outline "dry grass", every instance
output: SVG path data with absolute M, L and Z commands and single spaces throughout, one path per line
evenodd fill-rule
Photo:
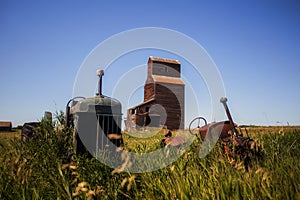
M 1 147 L 1 146 L 8 145 L 9 145 L 9 141 L 13 140 L 14 139 L 20 139 L 21 137 L 21 130 L 15 130 L 17 131 L 7 132 L 0 132 L 0 149 Z
M 18 138 L 20 133 L 0 133 L 0 141 L 6 141 L 0 150 L 0 199 L 300 199 L 300 182 L 297 176 L 300 172 L 300 127 L 277 127 L 247 127 L 248 133 L 259 142 L 264 153 L 264 161 L 253 160 L 251 169 L 246 172 L 240 160 L 227 160 L 220 145 L 215 146 L 210 154 L 204 158 L 199 158 L 198 154 L 201 141 L 195 141 L 183 155 L 168 167 L 153 172 L 133 174 L 125 170 L 119 173 L 111 173 L 115 171 L 94 159 L 88 159 L 84 156 L 76 157 L 76 160 L 69 160 L 67 154 L 69 146 L 68 141 L 72 133 L 68 129 L 57 130 L 45 127 L 41 131 L 41 137 L 24 145 Z M 124 134 L 125 149 L 136 152 L 150 152 L 160 147 L 159 143 L 164 134 L 150 130 L 146 133 L 153 136 L 149 138 L 140 138 L 132 137 L 130 133 Z M 143 131 L 134 134 L 144 135 Z

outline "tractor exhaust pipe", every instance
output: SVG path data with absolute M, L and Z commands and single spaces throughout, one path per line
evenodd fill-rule
M 239 134 L 238 133 L 236 129 L 235 128 L 233 120 L 228 107 L 227 104 L 227 99 L 226 97 L 222 97 L 221 96 L 220 101 L 223 105 L 225 109 L 227 117 L 228 117 L 230 124 L 232 130 L 235 136 Z
M 104 74 L 104 70 L 98 69 L 97 72 L 97 76 L 99 77 L 98 86 L 98 93 L 95 94 L 98 96 L 103 97 L 102 92 L 102 78 Z

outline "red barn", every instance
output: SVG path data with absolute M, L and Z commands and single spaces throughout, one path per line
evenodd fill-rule
M 138 105 L 128 109 L 126 124 L 127 130 L 137 129 L 145 127 L 145 126 L 160 127 L 164 126 L 171 130 L 184 128 L 184 105 L 185 85 L 181 77 L 181 66 L 180 61 L 161 58 L 157 58 L 150 56 L 148 62 L 148 66 L 147 79 L 144 88 L 144 102 Z
M 0 122 L 0 131 L 11 131 L 12 127 L 12 122 L 11 122 L 4 121 Z

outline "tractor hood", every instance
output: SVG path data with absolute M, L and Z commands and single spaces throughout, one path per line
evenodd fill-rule
M 104 114 L 121 114 L 121 103 L 115 99 L 104 97 L 100 97 L 96 96 L 98 97 L 87 98 L 83 100 L 74 103 L 74 104 L 71 108 L 71 112 L 72 114 L 80 112 L 94 112 Z

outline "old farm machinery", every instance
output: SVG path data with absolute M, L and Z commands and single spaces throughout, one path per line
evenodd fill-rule
M 121 104 L 118 100 L 102 95 L 102 78 L 104 74 L 104 70 L 97 70 L 97 74 L 99 78 L 98 85 L 98 92 L 95 97 L 86 98 L 84 97 L 76 97 L 69 100 L 66 106 L 66 122 L 67 126 L 74 129 L 73 134 L 73 146 L 76 154 L 86 153 L 86 150 L 88 150 L 90 154 L 95 154 L 99 151 L 106 149 L 109 149 L 123 146 L 123 140 L 121 134 L 121 120 L 122 122 Z
M 228 120 L 219 122 L 213 122 L 208 124 L 204 117 L 198 117 L 192 120 L 189 126 L 189 130 L 190 134 L 195 135 L 201 138 L 201 140 L 209 139 L 215 135 L 219 135 L 219 139 L 224 147 L 225 154 L 228 158 L 228 159 L 240 157 L 244 162 L 247 171 L 252 157 L 252 156 L 256 156 L 261 159 L 261 152 L 259 147 L 256 141 L 255 141 L 249 137 L 247 131 L 246 132 L 247 136 L 243 136 L 242 132 L 237 130 L 237 124 L 235 124 L 230 113 L 227 103 L 227 98 L 223 96 L 220 100 L 224 107 Z

